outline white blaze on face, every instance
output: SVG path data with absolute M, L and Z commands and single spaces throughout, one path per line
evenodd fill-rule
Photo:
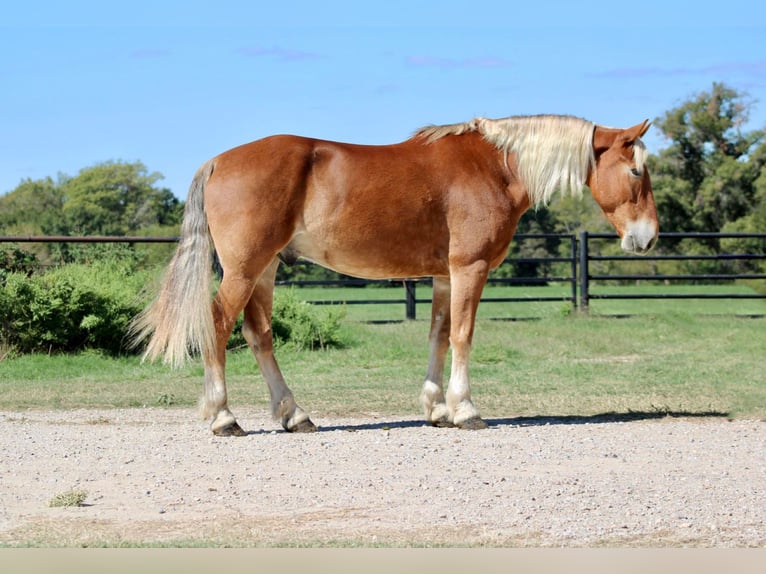
M 655 222 L 645 219 L 639 219 L 628 223 L 625 233 L 621 241 L 621 245 L 622 249 L 628 252 L 637 252 L 644 253 L 650 250 L 654 244 L 658 234 L 657 226 Z

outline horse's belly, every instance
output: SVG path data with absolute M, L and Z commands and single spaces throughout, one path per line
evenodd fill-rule
M 434 245 L 409 245 L 401 243 L 401 238 L 392 237 L 366 238 L 357 237 L 347 241 L 322 241 L 307 233 L 298 233 L 285 250 L 288 260 L 300 257 L 343 274 L 372 279 L 386 279 L 443 275 L 448 274 L 447 254 Z

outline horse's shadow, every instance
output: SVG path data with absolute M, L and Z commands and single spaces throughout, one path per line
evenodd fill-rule
M 707 411 L 690 411 L 654 410 L 652 411 L 632 411 L 624 413 L 604 413 L 592 415 L 526 416 L 499 418 L 490 418 L 484 419 L 490 429 L 496 427 L 529 427 L 555 425 L 571 425 L 620 423 L 669 418 L 729 418 L 729 413 L 715 410 Z M 318 432 L 386 430 L 426 427 L 432 426 L 423 420 L 408 420 L 377 421 L 368 423 L 354 424 L 318 425 Z M 287 432 L 280 429 L 259 429 L 261 430 L 247 432 L 246 435 L 270 434 L 277 432 Z

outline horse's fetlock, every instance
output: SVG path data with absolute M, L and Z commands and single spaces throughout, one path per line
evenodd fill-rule
M 478 410 L 470 400 L 462 400 L 454 410 L 454 414 L 453 421 L 456 426 L 461 426 L 468 421 L 475 420 L 482 421 Z
M 227 429 L 234 428 L 237 424 L 235 416 L 227 409 L 225 409 L 218 412 L 213 419 L 210 426 L 211 430 L 216 434 L 219 434 L 222 430 Z
M 297 407 L 294 398 L 290 395 L 284 397 L 272 405 L 272 413 L 275 418 L 284 421 L 286 421 L 292 417 Z

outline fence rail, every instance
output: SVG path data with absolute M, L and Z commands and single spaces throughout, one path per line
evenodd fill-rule
M 693 261 L 739 263 L 766 260 L 766 248 L 759 253 L 736 253 L 676 254 L 660 253 L 637 256 L 621 254 L 603 254 L 600 242 L 614 242 L 617 238 L 616 234 L 582 232 L 578 234 L 517 234 L 513 240 L 520 243 L 533 240 L 557 240 L 559 251 L 548 256 L 520 257 L 505 260 L 501 267 L 511 265 L 529 265 L 544 273 L 531 276 L 501 276 L 496 270 L 488 279 L 488 285 L 518 286 L 548 284 L 569 284 L 568 294 L 555 296 L 483 297 L 481 301 L 490 303 L 561 302 L 570 304 L 572 308 L 587 312 L 592 300 L 625 299 L 766 299 L 766 293 L 623 293 L 612 291 L 603 292 L 604 286 L 618 282 L 659 282 L 664 284 L 698 282 L 732 282 L 736 280 L 765 280 L 766 273 L 739 270 L 725 273 L 688 272 L 660 272 L 655 268 L 651 273 L 619 272 L 609 268 L 607 272 L 598 272 L 599 265 L 629 264 L 639 261 L 660 263 Z M 400 304 L 404 306 L 406 319 L 415 319 L 417 303 L 430 303 L 430 298 L 424 299 L 417 296 L 417 285 L 430 284 L 430 279 L 406 278 L 398 281 L 404 288 L 402 297 L 379 299 L 318 299 L 309 302 L 319 305 L 339 304 L 362 305 Z M 65 236 L 0 236 L 0 243 L 173 243 L 179 241 L 177 237 L 98 236 L 75 237 Z M 337 279 L 317 280 L 279 280 L 278 285 L 311 286 L 338 286 L 357 287 L 369 285 L 393 285 L 394 281 L 368 280 L 350 277 Z M 738 239 L 759 240 L 766 247 L 766 233 L 661 233 L 659 238 L 705 240 Z M 593 283 L 599 283 L 599 293 L 594 292 Z M 312 265 L 300 261 L 297 265 Z
M 591 300 L 598 299 L 766 299 L 766 293 L 682 293 L 633 294 L 623 293 L 592 293 L 591 281 L 643 281 L 647 280 L 664 282 L 677 281 L 683 282 L 696 281 L 710 282 L 739 280 L 743 279 L 756 280 L 766 279 L 766 274 L 755 272 L 665 274 L 661 273 L 643 274 L 592 274 L 590 262 L 629 261 L 725 261 L 729 262 L 766 260 L 766 254 L 739 253 L 693 254 L 649 254 L 640 256 L 626 255 L 599 255 L 591 253 L 592 240 L 615 240 L 615 234 L 581 232 L 579 237 L 580 269 L 580 309 L 587 311 Z M 716 239 L 757 239 L 763 241 L 766 247 L 766 233 L 698 233 L 660 233 L 660 239 Z
M 155 237 L 133 236 L 0 236 L 0 243 L 174 243 L 178 241 L 179 237 Z

